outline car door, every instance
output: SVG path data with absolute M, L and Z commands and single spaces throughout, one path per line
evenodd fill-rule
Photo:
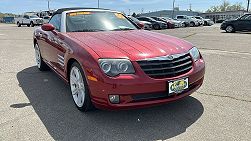
M 22 23 L 23 21 L 23 24 L 29 24 L 29 16 L 28 15 L 24 15 L 23 19 Z
M 49 22 L 50 24 L 54 25 L 55 29 L 55 30 L 47 32 L 49 40 L 48 41 L 46 51 L 45 51 L 47 55 L 46 54 L 49 63 L 59 74 L 64 75 L 65 57 L 65 55 L 67 48 L 64 41 L 64 37 L 60 31 L 61 25 L 61 14 L 56 14 L 58 15 L 54 15 Z
M 246 18 L 247 30 L 251 31 L 251 15 L 250 15 Z
M 236 21 L 236 30 L 241 30 L 239 31 L 244 30 L 251 30 L 251 15 L 244 15 L 244 16 L 240 18 L 240 19 Z

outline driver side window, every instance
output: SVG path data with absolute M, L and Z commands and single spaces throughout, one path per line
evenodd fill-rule
M 55 27 L 55 30 L 60 31 L 61 25 L 61 14 L 56 14 L 58 15 L 54 15 L 49 22 L 51 24 Z

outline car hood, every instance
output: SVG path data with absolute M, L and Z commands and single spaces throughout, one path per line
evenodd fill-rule
M 175 54 L 186 53 L 194 46 L 190 43 L 185 41 L 171 36 L 165 35 L 158 33 L 142 30 L 132 30 L 130 31 L 120 31 L 98 32 L 77 32 L 67 33 L 67 35 L 81 42 L 81 47 L 88 47 L 92 49 L 100 58 L 127 58 L 133 61 L 162 56 Z

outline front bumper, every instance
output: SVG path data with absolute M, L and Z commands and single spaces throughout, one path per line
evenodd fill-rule
M 137 63 L 133 62 L 136 72 L 134 75 L 121 75 L 116 78 L 109 78 L 98 72 L 90 74 L 98 78 L 98 81 L 94 81 L 88 80 L 91 96 L 92 101 L 95 107 L 102 109 L 115 110 L 140 108 L 158 105 L 174 101 L 187 96 L 191 94 L 198 89 L 202 85 L 204 77 L 205 69 L 205 65 L 203 59 L 202 59 L 194 63 L 193 68 L 191 71 L 178 77 L 162 79 L 155 79 L 151 78 L 142 71 L 140 67 Z M 188 77 L 189 79 L 189 89 L 188 89 L 180 94 L 168 96 L 167 82 L 173 80 L 180 79 L 180 78 Z M 109 99 L 109 95 L 120 95 L 120 104 L 114 104 L 110 103 Z M 139 97 L 143 97 L 143 99 L 139 99 Z

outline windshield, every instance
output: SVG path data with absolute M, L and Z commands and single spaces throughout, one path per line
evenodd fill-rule
M 34 15 L 32 16 L 29 17 L 31 18 L 40 18 L 38 16 Z
M 66 23 L 66 28 L 67 32 L 88 32 L 107 31 L 113 31 L 130 30 L 134 30 L 138 28 L 126 18 L 123 14 L 114 12 L 94 11 L 96 12 L 87 12 L 81 11 L 83 12 L 79 12 L 69 13 L 67 14 Z

